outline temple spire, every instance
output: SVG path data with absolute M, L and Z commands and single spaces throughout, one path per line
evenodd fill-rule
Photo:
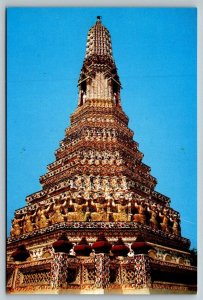
M 115 63 L 113 58 L 112 49 L 111 37 L 109 32 L 107 28 L 102 24 L 101 20 L 101 16 L 97 16 L 96 23 L 92 26 L 88 32 L 87 39 L 86 48 L 86 52 L 78 83 L 79 91 L 78 106 L 82 106 L 86 102 L 89 100 L 98 100 L 109 101 L 116 105 L 120 105 L 120 92 L 121 86 Z M 97 105 L 97 102 L 94 104 Z
M 85 58 L 86 58 L 93 55 L 106 56 L 113 60 L 112 54 L 112 50 L 111 39 L 110 34 L 106 27 L 104 27 L 101 21 L 101 17 L 97 15 L 97 20 L 94 26 L 89 30 L 87 39 L 86 50 L 86 54 Z

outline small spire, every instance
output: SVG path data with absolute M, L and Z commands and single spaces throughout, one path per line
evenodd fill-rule
M 100 22 L 101 22 L 102 17 L 101 16 L 97 16 L 97 21 Z

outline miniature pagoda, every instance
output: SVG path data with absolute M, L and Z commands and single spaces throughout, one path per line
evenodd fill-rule
M 123 110 L 120 94 L 121 84 L 112 52 L 111 38 L 109 32 L 103 25 L 99 16 L 95 24 L 88 32 L 85 56 L 78 82 L 78 105 L 70 120 L 70 125 L 65 132 L 65 137 L 60 143 L 59 149 L 55 152 L 56 160 L 47 167 L 47 173 L 39 178 L 43 189 L 26 197 L 27 204 L 22 208 L 16 210 L 7 244 L 7 293 L 37 293 L 58 294 L 62 293 L 99 294 L 117 294 L 184 293 L 196 293 L 196 267 L 192 266 L 189 248 L 191 241 L 181 236 L 180 219 L 179 213 L 170 207 L 170 198 L 154 190 L 158 181 L 150 174 L 150 167 L 142 162 L 143 155 L 139 150 L 139 144 L 133 140 L 133 132 L 128 127 L 128 118 Z

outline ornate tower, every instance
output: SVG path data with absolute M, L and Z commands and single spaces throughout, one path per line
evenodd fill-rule
M 40 292 L 57 293 L 74 291 L 80 293 L 114 293 L 116 289 L 122 293 L 139 293 L 141 289 L 148 293 L 153 289 L 157 292 L 167 289 L 190 292 L 195 290 L 195 282 L 196 268 L 190 265 L 189 241 L 181 236 L 180 215 L 170 207 L 170 199 L 154 190 L 158 181 L 150 174 L 150 167 L 142 162 L 143 155 L 139 150 L 138 144 L 133 139 L 133 133 L 128 127 L 128 118 L 122 109 L 122 103 L 120 95 L 121 85 L 113 57 L 110 33 L 103 25 L 99 16 L 96 23 L 88 32 L 85 57 L 78 83 L 78 105 L 71 117 L 71 123 L 65 132 L 65 137 L 60 143 L 59 149 L 55 152 L 56 160 L 48 166 L 48 172 L 40 178 L 41 190 L 26 197 L 27 205 L 20 209 L 16 210 L 10 236 L 7 243 L 7 288 L 10 293 L 28 292 L 33 293 Z

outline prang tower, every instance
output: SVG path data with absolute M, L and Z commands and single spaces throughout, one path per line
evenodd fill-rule
M 60 143 L 59 149 L 55 152 L 56 160 L 47 167 L 47 173 L 40 177 L 41 190 L 26 197 L 27 206 L 16 210 L 7 244 L 7 290 L 11 293 L 138 293 L 162 292 L 166 290 L 189 293 L 196 290 L 196 268 L 191 266 L 189 249 L 190 241 L 181 236 L 180 219 L 179 213 L 170 207 L 170 199 L 155 190 L 157 181 L 150 173 L 150 167 L 142 162 L 143 155 L 139 150 L 139 144 L 133 140 L 133 132 L 128 127 L 128 118 L 123 110 L 120 92 L 121 84 L 112 52 L 111 38 L 109 32 L 103 25 L 99 16 L 96 23 L 88 32 L 85 57 L 78 81 L 78 105 L 71 117 L 70 125 L 65 132 L 65 137 Z

